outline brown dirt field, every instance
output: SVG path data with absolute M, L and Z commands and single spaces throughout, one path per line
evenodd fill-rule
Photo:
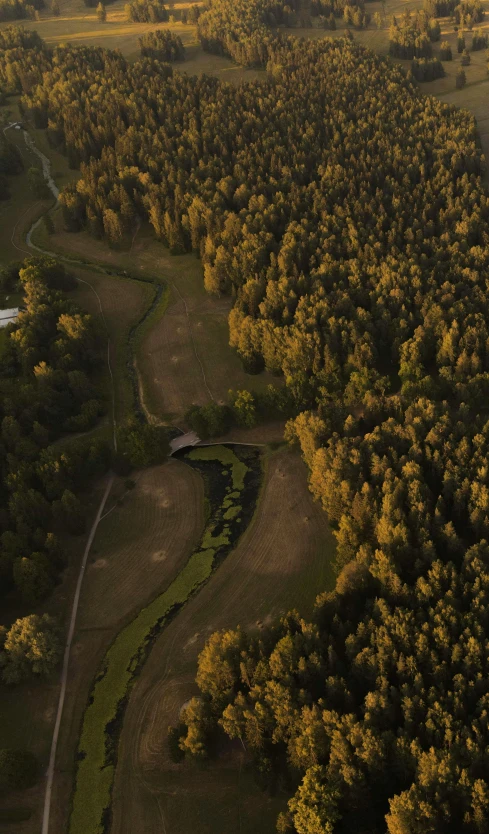
M 199 473 L 180 462 L 172 461 L 164 465 L 145 470 L 138 476 L 136 488 L 127 494 L 121 506 L 117 506 L 100 524 L 95 540 L 82 591 L 77 628 L 72 654 L 68 688 L 59 742 L 52 808 L 50 834 L 66 834 L 73 775 L 73 758 L 78 741 L 80 726 L 93 678 L 108 646 L 124 624 L 151 599 L 172 581 L 188 557 L 202 532 L 203 524 L 203 484 Z M 115 495 L 124 493 L 122 480 L 115 488 Z M 166 559 L 160 558 L 164 549 Z M 108 511 L 112 507 L 109 497 Z
M 334 541 L 325 516 L 308 491 L 305 467 L 298 453 L 282 450 L 269 456 L 264 487 L 254 519 L 233 553 L 229 556 L 203 589 L 175 618 L 157 641 L 133 691 L 125 717 L 114 793 L 112 834 L 156 834 L 162 832 L 181 834 L 197 831 L 201 834 L 225 834 L 238 830 L 236 815 L 240 797 L 240 768 L 235 755 L 201 769 L 173 765 L 167 758 L 166 739 L 167 727 L 177 719 L 181 705 L 196 692 L 194 682 L 197 656 L 209 634 L 217 629 L 242 626 L 255 628 L 292 607 L 296 607 L 306 615 L 310 613 L 316 594 L 332 583 L 330 563 L 334 550 Z M 239 830 L 245 833 L 272 831 L 278 805 L 247 782 L 246 803 L 241 805 Z

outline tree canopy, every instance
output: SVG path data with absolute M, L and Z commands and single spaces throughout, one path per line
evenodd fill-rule
M 214 0 L 198 17 L 199 36 L 206 49 L 268 70 L 267 78 L 235 88 L 214 78 L 182 75 L 152 55 L 129 65 L 120 53 L 91 48 L 14 46 L 0 56 L 0 80 L 23 94 L 21 106 L 82 176 L 60 194 L 65 226 L 116 243 L 133 232 L 137 217 L 147 219 L 172 252 L 194 251 L 202 258 L 204 286 L 212 294 L 233 293 L 229 340 L 249 370 L 266 369 L 285 378 L 288 440 L 299 445 L 310 472 L 310 487 L 328 514 L 337 536 L 337 591 L 321 595 L 310 623 L 292 612 L 257 636 L 236 630 L 212 636 L 200 659 L 197 679 L 201 695 L 189 703 L 172 738 L 174 753 L 203 758 L 217 728 L 247 745 L 263 784 L 296 786 L 278 830 L 309 834 L 329 831 L 341 834 L 453 834 L 477 834 L 489 830 L 488 728 L 489 450 L 489 291 L 489 202 L 482 180 L 485 165 L 472 116 L 422 94 L 402 70 L 347 39 L 306 41 L 283 36 L 271 29 L 299 11 L 299 4 L 260 0 Z M 45 357 L 34 332 L 20 321 L 9 362 L 52 390 L 59 370 L 73 395 L 70 362 L 57 354 L 75 356 L 92 331 L 82 314 L 58 309 L 56 297 L 46 310 L 48 332 L 59 334 Z M 13 559 L 28 588 L 34 585 L 22 564 L 24 524 L 42 530 L 49 498 L 73 506 L 48 451 L 46 465 L 16 488 L 18 476 L 9 471 L 9 534 Z M 408 50 L 420 75 L 431 72 L 430 43 L 440 37 L 439 3 L 430 3 L 426 13 L 403 21 L 393 35 L 394 50 Z M 247 426 L 257 418 L 257 402 L 244 390 L 232 397 L 232 415 Z M 126 429 L 125 441 L 139 455 L 153 454 L 155 437 Z M 191 411 L 210 433 L 223 422 L 227 411 Z M 26 443 L 16 410 L 4 427 L 10 444 Z M 74 405 L 64 425 L 81 416 Z

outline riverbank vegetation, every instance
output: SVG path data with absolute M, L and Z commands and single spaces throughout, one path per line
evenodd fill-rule
M 199 545 L 171 584 L 120 631 L 104 658 L 85 712 L 78 754 L 78 763 L 70 826 L 71 834 L 99 830 L 110 821 L 110 801 L 122 718 L 130 690 L 156 636 L 166 624 L 170 616 L 183 605 L 210 576 L 212 572 L 235 544 L 253 514 L 260 481 L 260 457 L 256 451 L 215 447 L 190 453 L 187 459 L 199 468 L 206 462 L 201 470 L 204 475 L 208 511 L 205 528 Z M 231 517 L 229 511 L 230 507 L 239 507 L 239 512 Z M 208 465 L 215 461 L 214 468 Z

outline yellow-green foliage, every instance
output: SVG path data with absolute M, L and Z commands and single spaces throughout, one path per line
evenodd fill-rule
M 242 505 L 237 505 L 231 506 L 226 511 L 222 517 L 226 520 L 231 520 L 237 517 L 241 513 L 242 509 Z

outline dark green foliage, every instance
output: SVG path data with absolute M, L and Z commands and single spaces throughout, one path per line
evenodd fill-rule
M 0 677 L 3 682 L 10 685 L 17 684 L 36 676 L 46 678 L 50 676 L 61 658 L 62 646 L 59 626 L 53 618 L 45 614 L 41 616 L 33 615 L 17 620 L 8 630 L 2 627 L 0 631 Z
M 439 40 L 440 30 L 436 21 L 430 20 L 426 13 L 418 12 L 413 18 L 410 13 L 403 14 L 401 25 L 396 24 L 392 26 L 389 33 L 390 43 L 390 53 L 396 57 L 405 59 L 420 58 L 431 58 L 432 54 L 431 40 Z
M 0 286 L 3 291 L 15 290 L 20 285 L 23 292 L 23 308 L 17 320 L 7 328 L 7 340 L 0 365 L 0 384 L 3 396 L 0 407 L 0 461 L 2 468 L 0 530 L 1 555 L 0 564 L 0 595 L 14 586 L 26 602 L 37 602 L 49 593 L 55 582 L 62 561 L 53 530 L 81 533 L 84 527 L 83 513 L 74 493 L 106 469 L 109 463 L 106 444 L 95 440 L 79 441 L 64 448 L 48 445 L 62 433 L 92 428 L 100 413 L 101 404 L 90 378 L 99 360 L 100 335 L 91 316 L 81 312 L 61 291 L 71 289 L 75 282 L 62 265 L 50 258 L 29 258 L 24 263 L 2 270 Z
M 48 185 L 40 168 L 36 167 L 30 167 L 27 172 L 29 186 L 34 196 L 39 199 L 48 199 L 51 195 Z
M 199 5 L 194 4 L 189 8 L 183 8 L 181 11 L 181 22 L 184 24 L 191 24 L 195 25 L 197 23 L 201 13 L 202 9 Z
M 7 749 L 0 749 L 0 793 L 28 788 L 35 782 L 39 769 L 38 763 L 34 755 L 28 751 Z
M 50 63 L 47 56 L 47 51 L 37 32 L 26 31 L 23 27 L 15 26 L 9 26 L 0 31 L 0 84 L 6 92 L 13 92 L 28 91 L 35 87 L 42 79 L 42 72 L 48 68 Z
M 55 230 L 54 223 L 50 214 L 48 213 L 44 215 L 43 220 L 44 227 L 48 235 L 52 235 L 53 234 Z
M 84 0 L 85 6 L 90 7 L 88 8 L 93 8 L 104 5 L 104 7 L 109 3 L 113 2 L 113 0 L 108 0 L 103 4 L 98 1 L 100 0 Z M 106 18 L 102 18 L 98 18 L 104 22 Z M 97 17 L 99 12 L 98 7 L 97 9 Z
M 171 760 L 176 763 L 180 763 L 185 758 L 185 754 L 180 745 L 180 741 L 187 733 L 187 726 L 181 723 L 175 727 L 168 727 L 168 747 Z
M 45 5 L 44 0 L 20 0 L 0 0 L 0 22 L 21 19 L 34 19 L 36 10 L 44 9 Z
M 21 268 L 22 264 L 18 262 L 13 262 L 0 269 L 0 292 L 7 294 L 13 292 L 17 292 L 20 287 L 19 272 Z
M 445 41 L 441 43 L 440 52 L 440 61 L 451 61 L 453 56 L 452 55 L 452 51 L 449 42 Z
M 159 0 L 136 0 L 125 5 L 125 11 L 128 20 L 134 22 L 154 23 L 168 21 L 169 15 L 164 3 Z M 172 34 L 171 39 L 176 38 Z M 151 33 L 155 35 L 158 33 Z
M 431 81 L 444 76 L 445 74 L 442 64 L 438 58 L 421 59 L 414 59 L 411 66 L 411 71 L 416 80 L 422 82 Z
M 139 40 L 140 51 L 142 56 L 168 62 L 181 61 L 185 59 L 185 50 L 180 37 L 169 31 L 161 30 L 158 30 L 144 34 Z
M 488 48 L 488 37 L 487 33 L 483 33 L 480 29 L 473 33 L 472 41 L 472 45 L 471 47 L 472 51 L 476 51 Z
M 43 42 L 37 31 L 26 30 L 23 26 L 15 26 L 11 25 L 0 31 L 0 50 L 5 51 L 15 49 L 29 50 L 33 49 L 41 51 L 44 49 Z
M 134 420 L 130 420 L 118 430 L 118 441 L 119 453 L 129 464 L 130 468 L 142 468 L 163 462 L 167 456 L 169 451 L 168 433 L 164 427 L 151 425 Z
M 18 148 L 7 140 L 2 131 L 0 134 L 0 174 L 7 175 L 14 175 L 20 173 L 23 169 L 22 157 Z
M 462 89 L 466 84 L 466 75 L 463 69 L 461 68 L 457 71 L 456 78 L 456 88 L 458 89 Z
M 471 61 L 471 59 L 470 55 L 466 49 L 464 49 L 461 56 L 461 67 L 470 65 Z
M 197 433 L 202 440 L 223 435 L 230 429 L 233 420 L 233 416 L 229 407 L 224 405 L 222 406 L 215 403 L 211 403 L 205 406 L 192 406 L 185 415 L 185 419 L 191 429 Z
M 481 0 L 464 0 L 460 4 L 459 0 L 425 0 L 424 5 L 425 11 L 432 17 L 450 17 L 458 24 L 471 24 L 479 22 L 484 19 L 484 10 Z
M 481 0 L 466 0 L 455 7 L 453 17 L 456 23 L 462 25 L 479 23 L 484 19 L 485 15 L 484 9 Z
M 10 198 L 10 186 L 8 176 L 20 173 L 23 169 L 23 164 L 20 152 L 16 146 L 9 142 L 3 132 L 0 132 L 0 200 L 5 200 Z

